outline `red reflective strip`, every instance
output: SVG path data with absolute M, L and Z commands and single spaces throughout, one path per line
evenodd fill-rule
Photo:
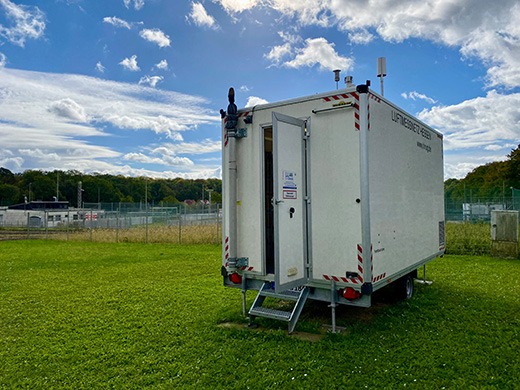
M 328 97 L 326 97 L 322 99 L 326 102 L 329 102 L 331 99 Z
M 344 282 L 348 282 L 348 279 L 344 277 L 343 277 L 340 279 Z
M 332 276 L 332 279 L 337 282 L 339 282 L 339 278 L 335 276 Z
M 330 279 L 331 278 L 327 275 L 323 275 L 324 278 L 329 281 Z
M 362 247 L 358 244 L 357 246 L 357 250 L 361 253 L 363 253 Z
M 362 273 L 363 271 L 363 269 L 361 265 L 359 263 L 358 266 L 358 271 Z
M 356 93 L 351 93 L 351 97 L 352 96 L 357 100 L 359 100 L 359 95 Z

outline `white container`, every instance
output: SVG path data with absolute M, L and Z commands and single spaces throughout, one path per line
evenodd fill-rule
M 276 292 L 302 286 L 310 287 L 309 298 L 337 303 L 368 307 L 374 291 L 404 276 L 413 275 L 420 266 L 444 253 L 443 139 L 441 134 L 397 107 L 365 86 L 361 86 L 240 110 L 236 129 L 226 130 L 226 117 L 223 121 L 223 245 L 222 271 L 225 286 L 240 287 L 242 291 L 259 290 L 265 282 L 273 282 Z M 342 293 L 348 287 L 360 294 L 346 299 Z

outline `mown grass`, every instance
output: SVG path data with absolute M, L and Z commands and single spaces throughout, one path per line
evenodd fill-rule
M 60 388 L 78 389 L 85 388 L 287 389 L 298 388 L 483 388 L 516 389 L 520 375 L 520 261 L 466 256 L 447 256 L 430 263 L 427 276 L 435 282 L 432 286 L 418 285 L 415 297 L 408 302 L 392 303 L 382 293 L 371 309 L 338 308 L 338 324 L 347 328 L 339 335 L 328 334 L 314 342 L 288 335 L 284 324 L 273 321 L 262 321 L 258 330 L 246 328 L 241 314 L 240 291 L 222 287 L 220 275 L 220 247 L 215 245 L 151 245 L 128 243 L 89 243 L 46 241 L 0 242 L 0 387 L 37 389 Z M 321 323 L 331 321 L 326 303 L 309 302 L 296 329 L 317 332 Z M 250 292 L 247 299 L 250 305 L 255 293 Z

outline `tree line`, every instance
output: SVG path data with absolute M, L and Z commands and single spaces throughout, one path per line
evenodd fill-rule
M 68 201 L 72 207 L 77 207 L 78 197 L 78 183 L 81 182 L 81 198 L 84 203 L 113 203 L 117 202 L 136 203 L 147 201 L 151 204 L 174 204 L 190 200 L 198 201 L 209 198 L 209 190 L 211 190 L 212 203 L 221 203 L 222 182 L 218 179 L 185 179 L 181 178 L 169 179 L 152 179 L 144 177 L 128 177 L 120 175 L 96 174 L 86 174 L 76 171 L 61 171 L 57 170 L 49 172 L 37 170 L 28 170 L 21 173 L 14 173 L 5 168 L 0 168 L 0 206 L 6 206 L 36 200 L 52 201 L 56 196 L 59 201 Z
M 499 161 L 486 164 L 478 167 L 469 173 L 462 179 L 449 179 L 445 181 L 445 196 L 447 202 L 463 202 L 468 203 L 477 199 L 493 199 L 511 198 L 513 189 L 520 190 L 520 144 L 517 148 L 512 150 L 505 161 Z
M 120 175 L 94 174 L 84 174 L 77 171 L 57 171 L 48 172 L 37 170 L 29 170 L 22 173 L 14 173 L 5 168 L 0 168 L 0 206 L 11 205 L 33 200 L 52 200 L 57 196 L 58 200 L 68 200 L 71 206 L 77 206 L 78 192 L 78 183 L 82 182 L 82 201 L 88 203 L 113 203 L 118 202 L 135 203 L 147 201 L 153 204 L 173 204 L 190 200 L 198 201 L 209 198 L 210 189 L 213 203 L 221 203 L 222 183 L 220 179 L 151 179 L 143 177 L 127 177 Z M 520 190 L 520 145 L 507 156 L 505 161 L 493 162 L 477 167 L 462 179 L 449 179 L 444 182 L 446 202 L 469 202 L 473 199 L 498 199 L 511 194 L 511 188 Z

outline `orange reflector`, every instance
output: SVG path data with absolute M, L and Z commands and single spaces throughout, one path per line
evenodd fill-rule
M 242 283 L 242 276 L 235 272 L 229 276 L 230 281 L 235 284 L 239 284 Z
M 356 290 L 351 287 L 348 287 L 343 290 L 342 295 L 345 299 L 350 300 L 355 300 L 360 298 L 361 294 L 360 292 Z

